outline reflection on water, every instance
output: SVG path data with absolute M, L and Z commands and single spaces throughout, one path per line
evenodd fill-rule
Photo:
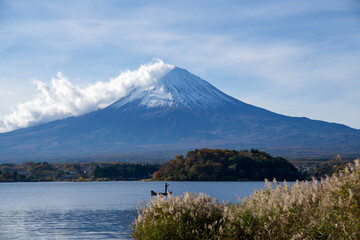
M 135 217 L 136 210 L 70 210 L 66 211 L 56 210 L 35 210 L 33 211 L 10 211 L 0 212 L 0 239 L 75 239 L 131 239 L 131 230 L 129 226 Z

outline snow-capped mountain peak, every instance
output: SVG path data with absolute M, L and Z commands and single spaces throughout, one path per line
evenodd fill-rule
M 126 104 L 136 100 L 139 104 L 148 107 L 146 108 L 163 107 L 194 108 L 199 108 L 206 109 L 219 106 L 225 103 L 234 103 L 236 100 L 220 91 L 209 83 L 181 68 L 175 67 L 175 68 L 163 76 L 157 79 L 150 84 L 132 89 L 125 97 L 120 98 L 117 102 L 112 105 L 112 107 L 119 108 Z
M 287 117 L 237 100 L 223 93 L 207 82 L 182 69 L 159 62 L 154 65 L 143 66 L 137 71 L 123 73 L 116 79 L 111 80 L 105 93 L 113 93 L 114 99 L 121 98 L 110 106 L 81 115 L 47 123 L 7 133 L 0 134 L 0 162 L 16 158 L 22 161 L 47 157 L 55 159 L 62 157 L 89 156 L 96 154 L 102 155 L 107 154 L 113 158 L 114 154 L 138 154 L 140 162 L 146 154 L 158 151 L 164 153 L 168 160 L 169 155 L 188 149 L 204 147 L 219 148 L 259 148 L 271 151 L 276 154 L 286 154 L 293 157 L 309 157 L 333 154 L 344 153 L 355 155 L 359 153 L 360 145 L 360 131 L 342 125 L 311 120 L 306 118 Z M 84 96 L 94 96 L 89 89 Z

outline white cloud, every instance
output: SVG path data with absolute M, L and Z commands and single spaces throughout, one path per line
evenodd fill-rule
M 174 66 L 165 63 L 159 59 L 150 64 L 140 66 L 136 71 L 127 71 L 121 73 L 118 77 L 110 79 L 108 82 L 99 81 L 84 88 L 74 85 L 65 77 L 59 72 L 57 78 L 52 79 L 50 84 L 39 81 L 34 81 L 39 93 L 30 100 L 24 103 L 18 104 L 14 111 L 4 116 L 0 120 L 0 132 L 5 132 L 33 125 L 71 116 L 77 116 L 107 106 L 125 95 L 135 87 L 142 86 L 146 86 L 170 71 Z

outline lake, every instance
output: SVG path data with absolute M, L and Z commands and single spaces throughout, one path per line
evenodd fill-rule
M 123 182 L 47 182 L 25 183 L 0 183 L 0 239 L 118 239 L 131 239 L 131 231 L 129 227 L 136 215 L 137 202 L 144 200 L 148 202 L 151 198 L 150 191 L 163 192 L 165 182 L 153 182 L 125 181 Z M 238 197 L 243 197 L 252 193 L 254 189 L 264 188 L 264 182 L 170 182 L 169 190 L 173 190 L 173 194 L 179 195 L 186 191 L 206 193 L 213 197 L 217 197 L 219 201 L 237 202 Z

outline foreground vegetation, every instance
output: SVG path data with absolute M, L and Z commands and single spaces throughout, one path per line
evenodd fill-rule
M 150 178 L 154 171 L 158 170 L 160 165 L 156 164 L 117 163 L 69 163 L 57 164 L 59 163 L 52 164 L 45 162 L 40 163 L 30 162 L 26 162 L 20 165 L 14 164 L 0 164 L 0 182 L 20 182 L 43 181 L 98 181 L 121 180 L 136 180 Z
M 266 178 L 271 179 L 275 178 L 279 180 L 291 180 L 302 179 L 304 176 L 290 163 L 286 159 L 279 157 L 273 157 L 267 153 L 257 150 L 252 149 L 251 151 L 244 150 L 240 151 L 233 150 L 211 149 L 204 148 L 188 152 L 185 159 L 183 155 L 178 156 L 173 160 L 162 165 L 158 171 L 153 174 L 153 180 L 178 181 L 238 181 L 255 180 L 262 181 Z
M 266 189 L 255 191 L 251 196 L 240 200 L 239 204 L 230 204 L 220 203 L 215 199 L 203 194 L 192 194 L 188 192 L 181 196 L 156 197 L 144 206 L 139 206 L 138 215 L 133 224 L 134 229 L 133 238 L 138 239 L 360 239 L 360 163 L 357 159 L 354 164 L 350 165 L 341 171 L 323 179 L 319 182 L 315 179 L 311 182 L 297 182 L 291 186 L 285 182 L 281 184 L 266 181 Z

